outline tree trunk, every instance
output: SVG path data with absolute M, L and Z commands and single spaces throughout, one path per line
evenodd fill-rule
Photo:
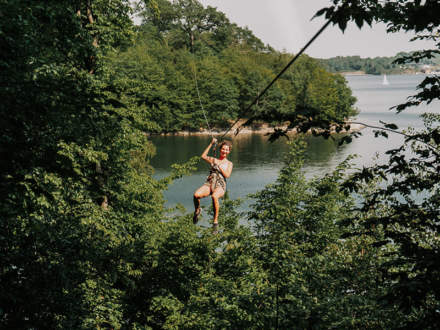
M 82 0 L 78 1 L 78 5 L 77 9 L 78 8 L 76 13 L 78 17 L 81 17 L 81 9 L 82 1 L 80 1 Z
M 94 24 L 94 20 L 92 11 L 91 6 L 91 2 L 92 1 L 88 0 L 87 3 L 86 13 L 88 21 L 92 26 Z M 94 73 L 95 65 L 95 57 L 93 56 L 92 55 L 89 59 L 89 73 L 92 74 Z M 98 46 L 98 40 L 97 35 L 94 35 L 92 45 L 97 48 Z
M 91 8 L 91 4 L 90 0 L 88 1 L 87 10 L 87 16 L 88 20 L 91 25 L 94 24 L 94 20 Z M 92 43 L 94 47 L 98 47 L 98 40 L 96 34 L 94 37 L 93 43 Z

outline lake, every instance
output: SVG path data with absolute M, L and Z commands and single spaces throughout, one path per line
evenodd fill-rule
M 388 108 L 405 102 L 407 97 L 416 93 L 416 86 L 426 77 L 422 75 L 395 75 L 387 76 L 389 84 L 383 86 L 383 76 L 363 75 L 359 76 L 347 76 L 346 78 L 357 100 L 356 106 L 361 113 L 353 120 L 380 127 L 380 121 L 397 124 L 401 130 L 410 126 L 415 128 L 423 126 L 419 116 L 422 112 L 433 111 L 438 107 L 438 103 L 411 108 L 398 115 Z M 239 134 L 233 141 L 233 149 L 228 158 L 234 163 L 233 173 L 228 181 L 228 191 L 230 199 L 243 198 L 262 189 L 268 184 L 275 181 L 282 165 L 283 155 L 288 149 L 285 138 L 272 143 L 267 141 L 267 136 L 260 134 Z M 380 160 L 384 151 L 401 144 L 402 137 L 396 134 L 390 134 L 389 138 L 375 138 L 372 129 L 366 128 L 362 130 L 362 136 L 347 145 L 339 146 L 332 139 L 326 140 L 319 137 L 307 137 L 307 144 L 306 159 L 303 170 L 307 177 L 326 174 L 352 153 L 358 155 L 354 162 L 356 166 L 368 165 L 373 163 L 375 157 Z M 212 139 L 208 136 L 156 136 L 151 138 L 157 149 L 157 153 L 151 162 L 155 170 L 155 177 L 160 178 L 169 174 L 171 164 L 184 162 L 196 155 L 200 155 Z M 189 211 L 193 210 L 192 197 L 193 191 L 205 181 L 209 167 L 202 161 L 197 171 L 192 175 L 175 181 L 165 193 L 168 208 L 180 203 Z M 202 208 L 210 207 L 210 198 L 205 198 L 202 202 Z M 243 204 L 246 210 L 249 201 Z

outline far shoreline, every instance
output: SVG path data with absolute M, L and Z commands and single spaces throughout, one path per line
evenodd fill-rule
M 436 71 L 429 72 L 413 71 L 402 72 L 378 73 L 377 74 L 367 73 L 363 71 L 344 71 L 340 72 L 332 72 L 335 74 L 339 74 L 343 76 L 381 76 L 385 74 L 390 76 L 395 75 L 425 75 L 438 74 L 438 72 Z
M 238 125 L 239 129 L 238 135 L 236 133 L 237 127 L 232 127 L 228 133 L 226 130 L 212 129 L 213 130 L 202 129 L 198 131 L 190 131 L 186 130 L 182 131 L 172 132 L 153 134 L 148 134 L 151 136 L 217 136 L 224 136 L 228 137 L 240 135 L 248 135 L 252 134 L 267 135 L 274 132 L 276 128 L 284 130 L 288 127 L 286 126 L 278 126 L 272 127 L 266 124 L 265 124 L 260 127 L 245 127 Z M 331 134 L 340 134 L 356 132 L 361 130 L 366 127 L 359 123 L 354 124 L 346 123 L 351 126 L 349 130 L 342 130 L 339 132 L 332 130 Z M 298 134 L 297 130 L 294 128 L 288 131 L 287 135 L 294 135 Z M 312 134 L 310 130 L 305 134 Z

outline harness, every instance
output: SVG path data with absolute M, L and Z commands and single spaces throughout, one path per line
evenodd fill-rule
M 226 179 L 223 175 L 219 170 L 219 169 L 211 165 L 210 171 L 208 176 L 207 178 L 207 182 L 210 186 L 212 190 L 215 190 L 219 185 L 226 193 Z

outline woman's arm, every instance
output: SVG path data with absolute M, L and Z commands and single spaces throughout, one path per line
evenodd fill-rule
M 218 168 L 221 173 L 225 178 L 229 178 L 232 172 L 233 164 L 233 163 L 229 161 L 227 164 L 227 166 L 226 170 L 222 170 L 224 169 L 220 166 L 218 166 Z
M 211 148 L 213 144 L 217 143 L 217 139 L 213 138 L 211 142 L 204 151 L 201 156 L 202 159 L 206 161 L 210 164 L 214 164 L 216 158 L 208 156 L 209 151 Z

